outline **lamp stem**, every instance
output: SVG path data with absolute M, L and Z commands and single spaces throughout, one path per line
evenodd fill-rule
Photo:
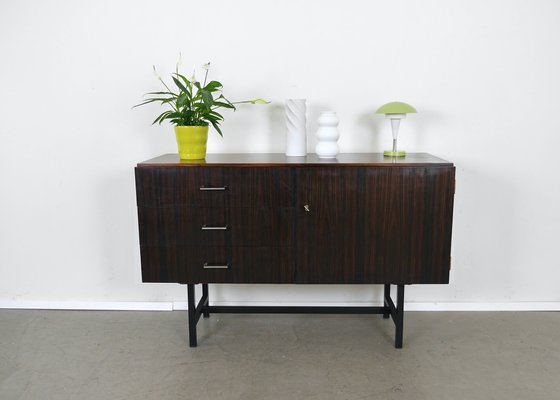
M 391 118 L 391 124 L 393 140 L 393 152 L 397 152 L 397 139 L 399 130 L 401 116 L 399 116 L 400 118 Z

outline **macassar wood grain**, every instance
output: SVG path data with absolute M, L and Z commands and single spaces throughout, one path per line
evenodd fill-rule
M 209 163 L 177 165 L 172 157 L 164 156 L 149 162 L 139 164 L 136 170 L 137 192 L 143 278 L 146 282 L 300 283 L 304 284 L 331 283 L 367 284 L 372 283 L 448 283 L 449 275 L 455 172 L 452 164 L 423 153 L 409 156 L 393 164 L 378 155 L 345 155 L 339 161 L 320 162 L 311 157 L 288 162 L 279 155 L 229 155 L 209 157 Z M 201 271 L 197 266 L 207 258 L 217 262 L 235 259 L 236 268 L 228 271 Z M 224 232 L 199 232 L 202 224 L 227 224 L 229 229 Z M 209 192 L 199 191 L 201 186 L 228 187 L 225 191 Z M 279 160 L 279 164 L 266 164 L 272 160 Z
M 143 282 L 157 282 L 198 283 L 210 282 L 215 283 L 292 283 L 294 279 L 291 258 L 291 253 L 286 251 L 286 247 L 248 247 L 174 246 L 141 246 L 142 276 Z M 204 264 L 213 265 L 228 265 L 228 269 L 205 269 Z

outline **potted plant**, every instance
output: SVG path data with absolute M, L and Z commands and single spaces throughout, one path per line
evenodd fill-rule
M 176 89 L 171 89 L 158 74 L 154 65 L 154 72 L 166 90 L 157 92 L 150 92 L 146 94 L 147 98 L 133 107 L 136 107 L 151 103 L 158 102 L 170 109 L 161 113 L 153 122 L 159 124 L 168 119 L 174 126 L 180 158 L 190 160 L 205 159 L 209 124 L 213 126 L 219 134 L 223 136 L 220 125 L 224 118 L 217 110 L 224 109 L 231 109 L 236 110 L 235 104 L 268 104 L 269 102 L 259 98 L 255 99 L 235 102 L 230 102 L 222 93 L 222 84 L 214 80 L 207 82 L 210 63 L 204 64 L 205 75 L 202 83 L 196 80 L 194 73 L 190 80 L 178 72 L 179 62 L 175 71 L 171 77 Z

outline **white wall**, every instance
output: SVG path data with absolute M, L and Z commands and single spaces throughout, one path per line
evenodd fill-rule
M 412 302 L 518 303 L 525 302 L 560 302 L 560 259 L 558 255 L 560 232 L 560 188 L 558 150 L 560 146 L 560 2 L 552 0 L 425 1 L 260 1 L 256 0 L 172 1 L 3 1 L 0 5 L 0 303 L 13 306 L 33 302 L 139 302 L 184 301 L 185 289 L 177 285 L 141 284 L 133 171 L 134 164 L 162 153 L 176 152 L 171 126 L 150 126 L 159 110 L 157 106 L 131 110 L 145 92 L 160 88 L 151 71 L 155 63 L 163 74 L 172 71 L 179 52 L 190 67 L 212 61 L 212 77 L 222 81 L 232 100 L 261 96 L 273 101 L 273 105 L 246 107 L 226 115 L 223 140 L 215 133 L 209 141 L 209 152 L 284 152 L 283 98 L 296 96 L 308 98 L 309 144 L 312 150 L 318 110 L 335 109 L 340 117 L 342 152 L 378 152 L 390 146 L 389 125 L 372 113 L 379 105 L 392 100 L 410 101 L 420 112 L 404 122 L 399 143 L 408 151 L 429 152 L 456 163 L 458 180 L 454 223 L 452 284 L 448 285 L 411 287 L 406 298 Z M 213 299 L 238 301 L 355 302 L 379 299 L 379 291 L 366 287 L 219 287 Z

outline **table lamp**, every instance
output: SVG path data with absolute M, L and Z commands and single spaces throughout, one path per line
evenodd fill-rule
M 406 114 L 411 113 L 417 113 L 416 109 L 407 103 L 401 102 L 390 102 L 379 107 L 376 112 L 378 114 L 385 114 L 386 118 L 391 120 L 391 124 L 393 140 L 393 145 L 392 150 L 383 151 L 385 156 L 397 157 L 404 157 L 406 154 L 404 150 L 397 150 L 397 140 L 400 123 L 402 119 L 406 118 Z

